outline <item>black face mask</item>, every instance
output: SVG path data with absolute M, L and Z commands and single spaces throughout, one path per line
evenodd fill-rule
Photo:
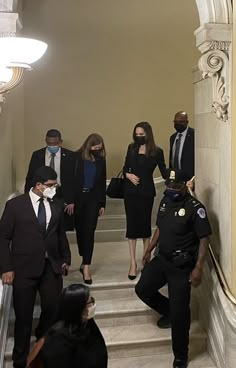
M 146 136 L 135 136 L 134 140 L 136 144 L 140 146 L 145 144 L 146 142 Z
M 101 156 L 101 150 L 90 150 L 90 152 L 94 157 L 95 158 L 100 158 Z
M 175 130 L 179 133 L 181 133 L 185 131 L 187 127 L 182 124 L 179 123 L 175 123 L 174 126 Z
M 185 192 L 181 191 L 168 188 L 167 188 L 164 193 L 167 196 L 173 201 L 176 202 L 174 201 L 179 201 L 183 199 L 185 195 Z

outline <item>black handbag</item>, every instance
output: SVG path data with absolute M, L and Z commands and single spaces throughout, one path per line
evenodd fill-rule
M 112 177 L 106 191 L 107 196 L 111 198 L 123 199 L 124 197 L 124 182 L 123 171 L 120 171 L 117 177 Z

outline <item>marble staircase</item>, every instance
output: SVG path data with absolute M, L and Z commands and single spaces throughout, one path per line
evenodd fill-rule
M 139 273 L 136 280 L 130 281 L 127 276 L 129 267 L 128 246 L 123 234 L 112 238 L 112 230 L 125 231 L 125 220 L 122 201 L 116 202 L 109 199 L 105 218 L 99 220 L 99 232 L 110 233 L 95 243 L 93 262 L 91 269 L 93 283 L 91 287 L 91 294 L 95 297 L 97 306 L 96 321 L 101 330 L 107 345 L 109 357 L 109 368 L 171 368 L 173 360 L 171 345 L 171 329 L 161 330 L 156 326 L 158 315 L 138 299 L 134 291 L 134 287 L 140 275 L 142 252 L 142 244 L 138 240 L 137 249 L 137 260 Z M 192 292 L 192 321 L 190 337 L 190 357 L 189 368 L 216 368 L 207 351 L 207 337 L 199 322 L 197 294 Z M 72 264 L 69 274 L 64 280 L 65 287 L 72 283 L 82 282 L 82 277 L 78 269 L 81 261 L 75 243 L 75 237 L 72 232 L 69 236 L 72 254 Z M 11 356 L 13 341 L 13 330 L 14 316 L 12 312 L 9 327 L 9 334 L 5 360 L 5 368 L 12 368 Z M 40 311 L 37 300 L 34 312 L 34 321 L 32 325 L 36 326 Z M 167 293 L 166 287 L 162 292 Z

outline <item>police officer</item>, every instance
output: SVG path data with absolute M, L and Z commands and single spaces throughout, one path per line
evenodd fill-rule
M 157 228 L 143 258 L 144 268 L 140 279 L 135 288 L 136 293 L 140 299 L 150 307 L 163 316 L 158 320 L 157 325 L 161 328 L 172 327 L 172 347 L 175 358 L 173 364 L 173 368 L 186 368 L 188 364 L 188 354 L 190 319 L 190 297 L 191 285 L 196 288 L 201 282 L 204 262 L 207 255 L 208 243 L 208 237 L 211 233 L 211 229 L 204 206 L 187 192 L 186 184 L 181 176 L 181 171 L 171 170 L 166 181 L 166 189 L 157 214 Z M 166 284 L 168 284 L 169 299 L 157 291 Z M 152 251 L 156 246 L 158 241 L 159 250 L 158 254 L 150 261 Z

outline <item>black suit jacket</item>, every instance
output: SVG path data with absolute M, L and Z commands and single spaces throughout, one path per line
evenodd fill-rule
M 45 236 L 40 230 L 38 220 L 35 214 L 29 194 L 27 193 L 9 200 L 6 204 L 0 223 L 0 274 L 11 271 L 27 277 L 37 277 L 41 275 L 44 269 L 45 257 L 46 251 L 53 270 L 58 275 L 61 271 L 61 265 L 64 263 L 70 264 L 71 256 L 69 245 L 64 229 L 62 205 L 57 199 L 50 202 L 51 212 L 51 217 Z
M 181 170 L 185 176 L 185 180 L 190 180 L 194 175 L 195 170 L 194 165 L 195 160 L 194 157 L 194 129 L 189 127 L 188 128 L 187 134 L 186 136 L 183 147 L 181 158 Z M 171 164 L 172 158 L 172 151 L 174 142 L 176 137 L 178 133 L 174 133 L 170 138 L 170 146 L 169 163 L 169 167 L 172 168 Z
M 93 195 L 97 198 L 100 207 L 105 207 L 106 203 L 106 160 L 101 158 L 96 160 L 96 174 L 94 183 L 94 187 L 92 191 Z M 74 200 L 76 201 L 80 200 L 80 198 L 82 194 L 82 189 L 84 186 L 84 161 L 81 156 L 81 153 L 76 152 L 76 160 L 74 182 Z
M 123 170 L 124 174 L 128 173 L 132 173 L 139 177 L 141 182 L 136 186 L 129 180 L 125 178 L 125 184 L 124 189 L 125 195 L 130 194 L 135 194 L 145 196 L 155 196 L 156 193 L 153 178 L 153 172 L 158 164 L 162 177 L 166 179 L 166 167 L 165 163 L 163 150 L 157 146 L 155 153 L 147 157 L 143 156 L 144 163 L 142 165 L 138 163 L 138 156 L 137 149 L 135 149 L 133 144 L 130 144 L 127 153 Z
M 75 161 L 74 152 L 71 151 L 62 147 L 61 148 L 61 154 L 60 171 L 62 196 L 67 204 L 72 203 L 73 198 L 72 197 L 72 189 L 71 185 L 74 173 Z M 45 165 L 45 155 L 46 147 L 33 152 L 29 165 L 28 172 L 26 178 L 25 187 L 23 191 L 28 192 L 32 186 L 32 181 L 35 171 L 40 167 Z

